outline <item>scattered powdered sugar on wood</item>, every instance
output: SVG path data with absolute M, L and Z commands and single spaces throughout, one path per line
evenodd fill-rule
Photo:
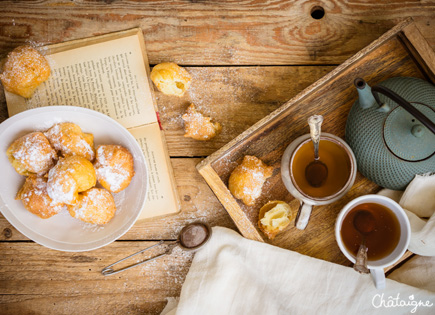
M 30 46 L 34 47 L 36 49 L 42 54 L 46 53 L 47 51 L 47 47 L 45 46 L 46 44 L 44 43 L 31 40 L 26 40 L 26 43 Z
M 179 110 L 174 110 L 174 106 L 172 104 L 168 106 L 165 105 L 164 101 L 161 101 L 159 96 L 157 93 L 156 98 L 156 100 L 158 104 L 159 116 L 161 122 L 165 130 L 173 129 L 171 130 L 181 129 L 183 126 L 182 114 L 183 114 L 182 110 L 178 109 Z
M 178 247 L 174 248 L 169 256 L 164 256 L 151 261 L 147 262 L 140 266 L 140 274 L 146 274 L 147 278 L 155 285 L 163 286 L 169 282 L 173 282 L 180 285 L 184 282 L 187 273 L 194 256 L 194 252 L 190 251 L 185 251 Z M 137 263 L 149 258 L 156 256 L 165 252 L 167 246 L 164 242 L 164 244 L 149 252 L 136 260 Z
M 190 100 L 201 113 L 207 116 L 211 116 L 213 114 L 211 108 L 210 110 L 210 105 L 216 103 L 215 96 L 211 93 L 204 93 L 204 87 L 208 85 L 208 84 L 212 84 L 215 79 L 216 73 L 210 71 L 210 68 L 190 68 L 189 71 L 192 75 L 193 81 L 188 91 L 187 90 Z M 200 78 L 196 82 L 194 78 Z

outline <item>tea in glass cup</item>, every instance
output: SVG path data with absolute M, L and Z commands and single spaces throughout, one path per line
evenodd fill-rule
M 319 160 L 327 166 L 328 174 L 320 187 L 311 186 L 310 182 L 315 182 L 315 179 L 307 178 L 306 169 L 313 159 L 313 152 L 314 148 L 311 139 L 302 142 L 295 151 L 290 160 L 291 170 L 291 178 L 294 184 L 301 192 L 310 197 L 315 198 L 327 198 L 339 192 L 345 186 L 351 175 L 351 159 L 344 146 L 339 142 L 331 138 L 325 137 L 321 137 L 319 145 Z M 314 174 L 309 176 L 316 176 Z
M 301 136 L 292 142 L 285 150 L 281 163 L 281 176 L 285 186 L 290 193 L 300 201 L 300 206 L 296 220 L 296 227 L 302 230 L 306 228 L 311 212 L 313 206 L 329 204 L 339 199 L 349 191 L 355 180 L 357 170 L 355 157 L 352 151 L 345 141 L 338 137 L 327 133 L 322 133 L 319 145 L 319 153 L 320 161 L 327 166 L 328 173 L 323 183 L 319 186 L 314 186 L 310 184 L 311 180 L 307 176 L 306 172 L 307 166 L 314 160 L 314 147 L 309 134 Z

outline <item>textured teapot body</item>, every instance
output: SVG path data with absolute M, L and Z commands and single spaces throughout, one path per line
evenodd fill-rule
M 435 135 L 419 123 L 417 119 L 396 103 L 383 95 L 379 95 L 379 100 L 384 104 L 381 108 L 375 100 L 368 86 L 359 90 L 359 98 L 353 105 L 348 116 L 346 127 L 346 140 L 354 152 L 357 161 L 358 169 L 363 175 L 380 186 L 396 190 L 403 190 L 416 174 L 424 174 L 430 172 L 435 172 Z M 397 77 L 384 81 L 380 85 L 387 88 L 396 93 L 409 102 L 431 121 L 435 122 L 435 86 L 419 78 Z

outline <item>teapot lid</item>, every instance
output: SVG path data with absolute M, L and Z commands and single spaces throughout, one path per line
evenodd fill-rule
M 383 130 L 384 140 L 389 150 L 396 156 L 403 160 L 414 162 L 420 161 L 431 157 L 435 152 L 435 135 L 431 132 L 409 113 L 401 107 L 397 107 L 390 112 L 385 120 Z M 413 105 L 432 121 L 435 121 L 435 111 L 425 104 L 412 102 Z

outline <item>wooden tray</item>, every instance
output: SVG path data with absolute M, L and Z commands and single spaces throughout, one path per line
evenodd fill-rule
M 272 241 L 267 240 L 257 226 L 259 208 L 270 200 L 285 200 L 296 210 L 300 203 L 292 197 L 285 188 L 280 176 L 280 165 L 282 154 L 289 143 L 299 136 L 310 132 L 306 119 L 313 114 L 320 114 L 324 116 L 322 131 L 332 133 L 344 139 L 346 118 L 351 107 L 358 96 L 353 84 L 354 77 L 363 77 L 370 85 L 374 85 L 388 78 L 398 76 L 409 76 L 423 78 L 435 84 L 435 54 L 417 28 L 411 18 L 399 24 L 321 79 L 306 89 L 196 166 L 198 170 L 231 216 L 241 233 L 247 238 L 265 242 L 317 258 L 349 266 L 351 264 L 341 252 L 335 240 L 334 231 L 335 220 L 342 207 L 351 200 L 362 195 L 378 192 L 381 188 L 358 173 L 354 186 L 342 199 L 330 205 L 314 207 L 309 224 L 304 231 L 297 230 L 292 224 Z M 272 178 L 268 179 L 263 188 L 262 194 L 254 206 L 249 207 L 234 198 L 227 187 L 228 179 L 231 172 L 241 161 L 245 155 L 254 155 L 275 168 Z

